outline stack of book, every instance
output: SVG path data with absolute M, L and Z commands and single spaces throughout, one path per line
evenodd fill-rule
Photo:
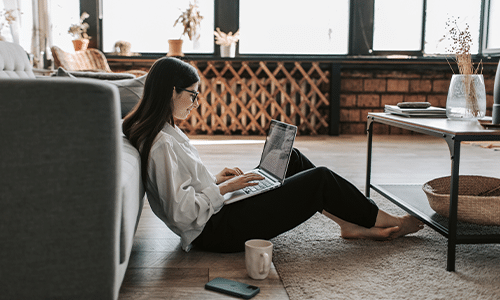
M 426 108 L 402 108 L 395 105 L 385 105 L 385 112 L 397 115 L 408 117 L 430 117 L 435 118 L 446 117 L 446 109 L 438 107 L 430 106 Z

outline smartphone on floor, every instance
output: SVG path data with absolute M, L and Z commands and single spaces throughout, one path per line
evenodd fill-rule
M 240 282 L 218 277 L 207 283 L 206 282 L 205 289 L 211 290 L 246 299 L 250 299 L 260 292 L 260 288 L 259 287 Z

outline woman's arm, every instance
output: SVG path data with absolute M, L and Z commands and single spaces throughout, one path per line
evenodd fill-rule
M 153 186 L 152 193 L 157 195 L 158 209 L 168 223 L 184 231 L 203 226 L 213 214 L 219 211 L 223 205 L 223 198 L 219 191 L 219 187 L 215 184 L 213 175 L 209 172 L 195 154 L 182 147 L 174 141 L 161 141 L 158 145 L 152 149 L 150 158 L 149 175 Z

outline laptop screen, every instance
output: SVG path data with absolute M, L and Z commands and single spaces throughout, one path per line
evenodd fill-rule
M 289 160 L 297 130 L 297 127 L 292 125 L 287 124 L 273 120 L 270 126 L 269 132 L 267 136 L 260 162 L 259 167 L 272 174 L 282 180 L 286 177 L 285 176 Z

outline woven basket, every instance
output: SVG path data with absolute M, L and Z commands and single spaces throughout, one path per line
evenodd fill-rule
M 459 176 L 458 212 L 457 217 L 459 221 L 473 223 L 483 225 L 500 225 L 500 179 L 488 177 L 468 175 Z M 450 175 L 432 180 L 424 184 L 422 188 L 426 194 L 431 208 L 439 214 L 446 217 L 450 216 L 449 215 L 450 185 Z

